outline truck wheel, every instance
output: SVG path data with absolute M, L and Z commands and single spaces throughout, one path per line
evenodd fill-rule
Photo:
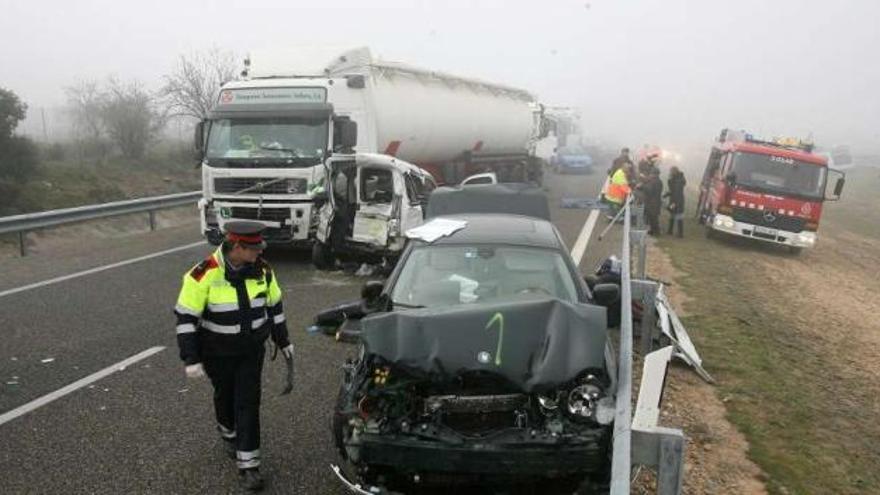
M 332 269 L 335 260 L 330 246 L 319 241 L 315 241 L 312 247 L 312 264 L 319 270 L 328 270 Z

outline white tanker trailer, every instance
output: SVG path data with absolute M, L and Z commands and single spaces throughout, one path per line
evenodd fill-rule
M 257 219 L 269 225 L 266 236 L 270 243 L 297 244 L 312 240 L 318 223 L 316 203 L 326 199 L 322 193 L 330 162 L 364 153 L 388 155 L 430 171 L 438 184 L 454 184 L 474 173 L 495 171 L 501 181 L 541 181 L 541 161 L 534 157 L 534 145 L 541 132 L 541 107 L 530 93 L 514 88 L 374 59 L 367 47 L 345 51 L 305 49 L 288 53 L 256 54 L 245 60 L 244 80 L 225 83 L 210 116 L 196 127 L 196 146 L 202 157 L 203 197 L 199 204 L 202 230 L 211 242 L 220 242 L 223 222 L 235 219 Z

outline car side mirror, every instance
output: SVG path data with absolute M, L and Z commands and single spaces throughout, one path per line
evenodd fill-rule
M 367 281 L 364 285 L 361 292 L 361 297 L 367 304 L 371 305 L 378 300 L 383 290 L 384 286 L 383 282 L 374 280 L 370 281 Z
M 603 283 L 597 284 L 593 287 L 593 300 L 598 304 L 605 307 L 608 307 L 617 302 L 620 296 L 620 288 L 618 285 L 610 283 Z

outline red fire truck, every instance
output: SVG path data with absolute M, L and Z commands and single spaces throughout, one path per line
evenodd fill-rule
M 708 237 L 720 232 L 785 245 L 793 252 L 799 252 L 802 248 L 814 246 L 824 201 L 839 199 L 845 182 L 844 172 L 828 169 L 827 157 L 813 153 L 812 144 L 790 139 L 767 141 L 759 140 L 743 131 L 724 129 L 714 144 L 701 182 L 698 212 L 700 222 L 706 224 Z M 826 195 L 826 186 L 832 173 L 838 176 L 832 195 Z

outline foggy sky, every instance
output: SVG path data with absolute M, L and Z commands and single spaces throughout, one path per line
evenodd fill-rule
M 709 142 L 721 127 L 745 128 L 764 135 L 813 135 L 819 144 L 845 143 L 864 148 L 880 149 L 880 2 L 869 0 L 745 0 L 431 1 L 347 0 L 154 1 L 150 2 L 3 0 L 0 18 L 0 86 L 13 90 L 34 109 L 64 104 L 63 87 L 85 79 L 102 79 L 112 73 L 123 79 L 136 78 L 156 89 L 178 55 L 215 46 L 240 53 L 272 46 L 319 45 L 368 46 L 384 58 L 520 87 L 537 94 L 543 103 L 581 107 L 587 133 L 619 144 Z

